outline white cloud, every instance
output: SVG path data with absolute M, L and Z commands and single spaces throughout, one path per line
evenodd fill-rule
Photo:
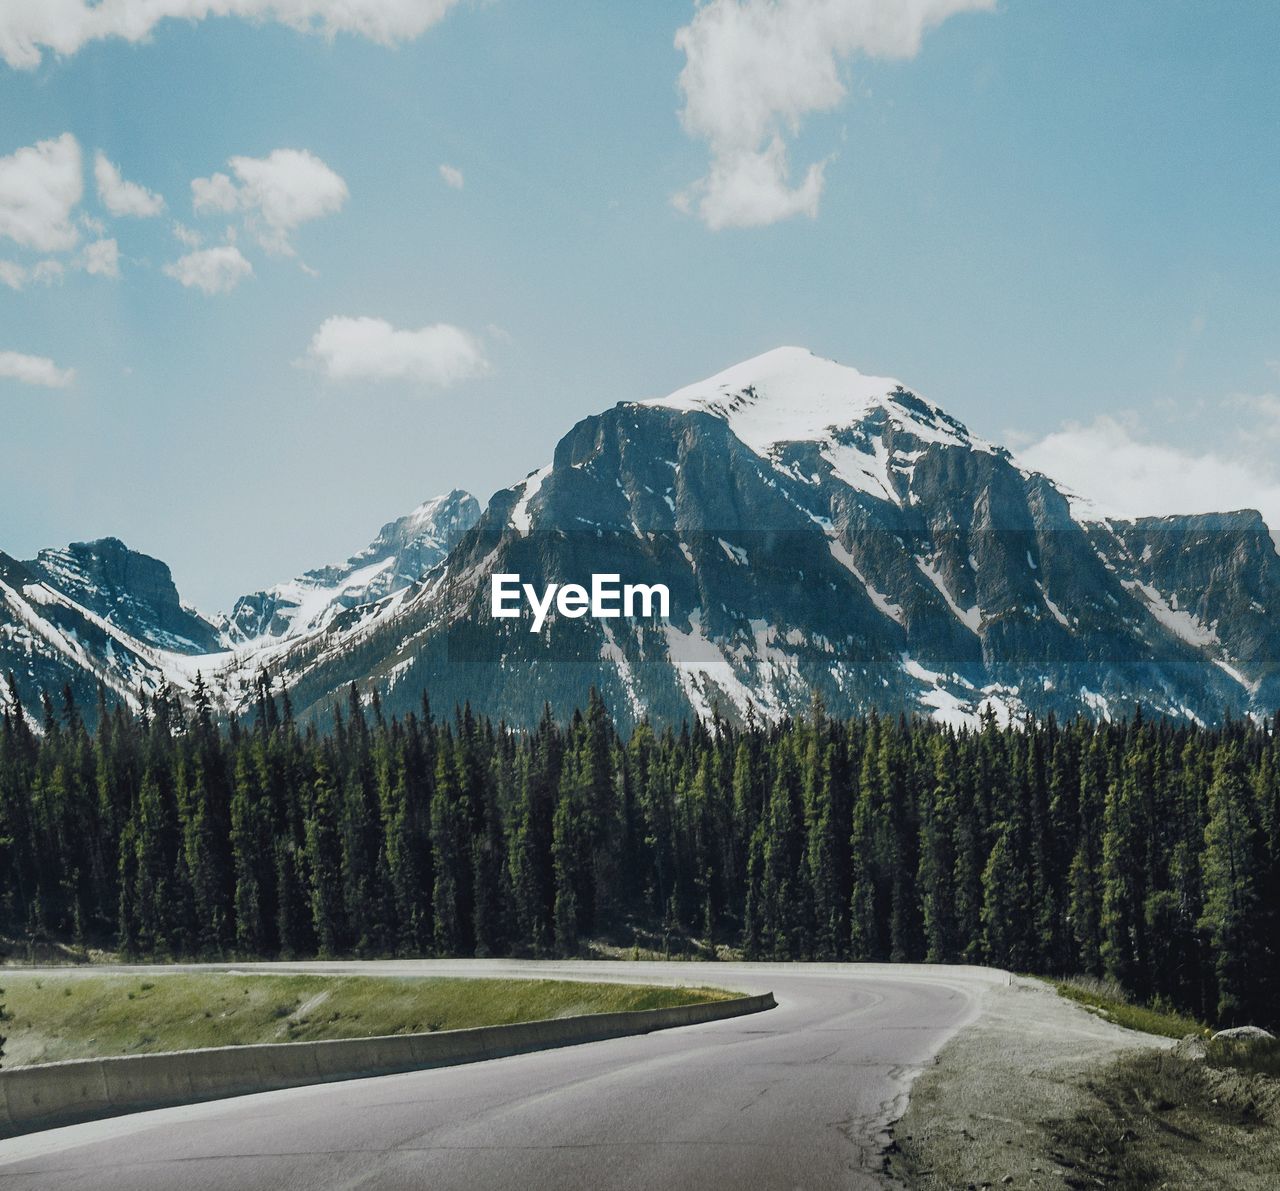
M 233 157 L 229 165 L 238 182 L 222 172 L 192 181 L 193 205 L 197 211 L 231 212 L 238 209 L 246 212 L 246 224 L 268 251 L 288 254 L 292 252 L 287 238 L 301 224 L 336 212 L 344 206 L 350 194 L 345 181 L 325 163 L 307 150 L 276 149 L 265 158 Z
M 18 263 L 7 260 L 0 260 L 0 283 L 14 290 L 22 290 L 28 282 L 29 278 L 27 269 Z
M 33 281 L 39 284 L 48 285 L 62 281 L 67 271 L 66 267 L 61 261 L 54 259 L 45 259 L 36 263 L 30 271 L 30 276 Z
M 72 384 L 75 377 L 74 369 L 61 369 L 49 358 L 8 351 L 0 351 L 0 379 L 11 379 L 25 384 L 51 388 L 63 388 Z
M 73 54 L 90 42 L 117 37 L 132 42 L 144 41 L 165 18 L 200 20 L 213 16 L 234 16 L 260 21 L 276 21 L 303 32 L 316 33 L 331 38 L 340 33 L 359 35 L 388 46 L 415 38 L 440 21 L 460 0 L 92 0 L 5 0 L 0 6 L 0 56 L 11 68 L 35 69 L 46 50 L 62 55 Z
M 98 196 L 104 206 L 113 216 L 145 218 L 156 216 L 163 212 L 165 205 L 163 197 L 138 184 L 124 180 L 118 168 L 100 150 L 95 157 L 94 171 Z
M 191 184 L 194 209 L 198 212 L 232 212 L 240 206 L 240 194 L 235 184 L 228 175 L 219 172 L 206 179 L 200 178 L 194 179 Z
M 84 193 L 80 145 L 72 134 L 66 133 L 58 138 L 39 142 L 0 159 L 0 234 L 26 247 L 44 252 L 67 251 L 76 245 L 79 234 L 72 220 L 72 214 Z
M 187 248 L 197 248 L 201 246 L 204 238 L 196 231 L 179 222 L 174 222 L 171 229 L 175 238 Z
M 687 58 L 678 83 L 686 101 L 680 117 L 688 135 L 707 142 L 712 157 L 708 174 L 676 198 L 677 207 L 696 212 L 710 228 L 762 226 L 797 215 L 815 216 L 822 191 L 824 162 L 809 165 L 800 184 L 792 186 L 786 138 L 797 133 L 805 115 L 833 110 L 846 96 L 842 65 L 857 53 L 876 58 L 910 58 L 916 55 L 925 32 L 958 12 L 994 9 L 995 0 L 711 0 L 698 8 L 691 22 L 676 33 L 675 45 Z
M 199 289 L 209 295 L 229 292 L 254 271 L 250 263 L 233 244 L 194 251 L 165 266 L 163 271 L 186 287 Z
M 464 186 L 464 177 L 461 170 L 453 166 L 446 163 L 440 165 L 439 170 L 441 177 L 448 186 L 454 189 L 461 190 Z
M 115 278 L 120 277 L 119 262 L 119 249 L 116 239 L 102 239 L 86 246 L 82 255 L 82 266 L 87 273 L 91 275 Z
M 103 238 L 86 245 L 82 252 L 66 261 L 54 258 L 44 258 L 29 266 L 8 260 L 0 260 L 0 283 L 18 292 L 33 284 L 49 286 L 64 280 L 68 272 L 83 271 L 91 275 L 115 278 L 120 276 L 119 264 L 120 256 L 116 240 Z
M 1238 453 L 1227 455 L 1212 451 L 1194 452 L 1172 445 L 1141 440 L 1119 419 L 1104 415 L 1088 425 L 1071 425 L 1018 452 L 1020 464 L 1044 473 L 1080 496 L 1089 514 L 1116 518 L 1258 509 L 1272 529 L 1280 532 L 1280 478 L 1260 460 L 1251 462 Z
M 419 330 L 402 330 L 381 319 L 366 317 L 334 317 L 327 319 L 315 333 L 308 349 L 308 358 L 334 380 L 413 381 L 441 388 L 484 373 L 488 368 L 480 339 L 461 329 L 447 324 L 430 325 Z

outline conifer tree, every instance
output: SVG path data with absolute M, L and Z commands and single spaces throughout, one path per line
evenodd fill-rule
M 1257 976 L 1268 968 L 1265 949 L 1275 908 L 1262 906 L 1263 845 L 1258 812 L 1247 783 L 1238 745 L 1220 745 L 1215 757 L 1213 781 L 1209 789 L 1204 861 L 1205 904 L 1202 925 L 1209 935 L 1214 954 L 1214 973 L 1218 984 L 1217 1017 L 1230 1024 L 1248 1023 L 1265 1010 L 1265 995 L 1269 990 L 1261 987 Z

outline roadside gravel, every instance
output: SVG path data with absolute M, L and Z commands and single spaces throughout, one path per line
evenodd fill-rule
M 1009 986 L 985 990 L 977 1019 L 954 1037 L 913 1083 L 907 1111 L 894 1127 L 890 1172 L 913 1189 L 1003 1187 L 1068 1189 L 1079 1184 L 1067 1181 L 1069 1173 L 1047 1158 L 1052 1145 L 1041 1122 L 1069 1118 L 1090 1107 L 1093 1098 L 1087 1084 L 1093 1074 L 1125 1052 L 1170 1049 L 1173 1041 L 1124 1029 L 1087 1012 L 1040 981 L 1014 977 Z

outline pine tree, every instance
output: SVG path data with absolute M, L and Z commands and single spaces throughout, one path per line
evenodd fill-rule
M 1102 935 L 1102 958 L 1106 974 L 1124 986 L 1145 997 L 1150 983 L 1149 955 L 1145 905 L 1149 889 L 1147 842 L 1150 829 L 1151 751 L 1145 732 L 1138 730 L 1123 762 L 1121 779 L 1108 790 L 1103 845 L 1101 927 Z
M 343 850 L 340 830 L 339 797 L 332 781 L 328 764 L 322 759 L 318 764 L 313 783 L 311 809 L 306 821 L 306 845 L 308 866 L 312 877 L 311 910 L 313 931 L 320 954 L 326 956 L 341 954 L 346 948 L 349 936 L 343 878 Z
M 1082 973 L 1100 976 L 1103 970 L 1102 905 L 1103 858 L 1107 800 L 1106 794 L 1107 766 L 1102 739 L 1095 734 L 1087 749 L 1080 776 L 1077 841 L 1068 874 L 1068 921 L 1074 942 L 1077 966 Z
M 760 932 L 763 946 L 775 959 L 803 959 L 809 946 L 808 929 L 811 912 L 811 897 L 802 864 L 804 844 L 803 815 L 795 760 L 789 742 L 780 749 L 765 822 L 760 890 Z
M 431 810 L 431 837 L 434 878 L 432 898 L 434 925 L 433 933 L 436 952 L 441 955 L 471 955 L 474 951 L 474 938 L 471 914 L 471 899 L 474 888 L 472 856 L 466 811 L 454 766 L 454 742 L 451 734 L 446 731 L 438 749 L 435 789 Z
M 1208 793 L 1209 820 L 1205 830 L 1204 876 L 1205 901 L 1202 927 L 1208 932 L 1214 956 L 1213 965 L 1218 987 L 1217 1018 L 1229 1024 L 1246 1024 L 1266 1012 L 1265 988 L 1260 987 L 1259 974 L 1267 970 L 1265 943 L 1275 908 L 1260 905 L 1264 858 L 1258 811 L 1246 782 L 1239 747 L 1231 743 L 1220 747 L 1215 755 L 1213 780 Z
M 921 799 L 920 839 L 920 857 L 917 881 L 920 892 L 926 947 L 926 960 L 930 962 L 953 962 L 960 958 L 961 938 L 956 915 L 957 900 L 954 882 L 957 863 L 955 840 L 958 812 L 954 787 L 956 767 L 956 751 L 954 737 L 936 736 L 933 741 L 934 785 L 931 793 Z

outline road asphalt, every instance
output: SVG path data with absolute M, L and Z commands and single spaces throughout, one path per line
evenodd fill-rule
M 883 1151 L 888 1126 L 902 1113 L 912 1078 L 955 1033 L 978 1016 L 984 997 L 1009 979 L 992 970 L 918 965 L 816 965 L 396 961 L 387 963 L 239 965 L 230 969 L 558 978 L 714 985 L 749 993 L 773 990 L 779 1007 L 752 1016 L 460 1066 L 267 1093 L 116 1118 L 0 1141 L 0 1191 L 36 1188 L 69 1191 L 317 1191 L 322 1188 L 450 1191 L 456 1189 L 717 1189 L 874 1188 L 886 1186 Z

